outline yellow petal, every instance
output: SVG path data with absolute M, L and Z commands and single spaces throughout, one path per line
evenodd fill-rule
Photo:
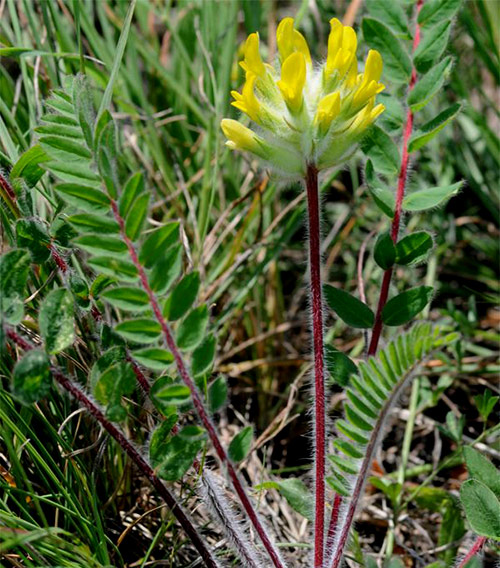
M 352 52 L 350 53 L 355 53 L 357 48 L 357 37 L 355 32 L 353 28 L 346 25 L 343 30 L 342 43 L 342 49 Z
M 321 128 L 326 131 L 329 127 L 333 119 L 337 117 L 340 112 L 341 103 L 340 92 L 335 92 L 329 94 L 322 98 L 318 105 L 318 107 L 315 119 L 319 123 Z
M 307 63 L 311 65 L 312 61 L 308 45 L 306 40 L 302 34 L 298 31 L 294 29 L 293 39 L 294 47 L 295 51 L 299 52 L 303 54 Z
M 370 50 L 365 64 L 364 77 L 365 80 L 368 84 L 371 80 L 376 82 L 380 81 L 383 69 L 383 63 L 382 58 L 379 52 L 375 50 Z
M 277 27 L 277 43 L 281 61 L 284 62 L 293 52 L 299 52 L 303 54 L 307 63 L 311 64 L 312 62 L 307 42 L 303 35 L 299 31 L 294 29 L 294 22 L 293 18 L 284 18 Z
M 232 96 L 236 99 L 231 104 L 235 107 L 244 112 L 255 122 L 260 122 L 261 104 L 255 95 L 255 82 L 257 78 L 253 73 L 247 73 L 247 79 L 243 87 L 241 94 L 236 91 L 232 91 Z
M 281 80 L 277 83 L 285 101 L 292 112 L 298 112 L 302 106 L 303 98 L 302 92 L 306 79 L 306 64 L 304 55 L 298 51 L 290 55 L 283 63 L 281 71 Z
M 228 140 L 225 144 L 232 149 L 247 150 L 253 152 L 260 149 L 257 141 L 257 137 L 254 132 L 237 121 L 230 119 L 223 119 L 221 122 L 221 129 Z
M 245 44 L 245 58 L 241 65 L 245 71 L 250 72 L 260 77 L 265 77 L 266 73 L 266 69 L 262 61 L 259 50 L 259 38 L 258 33 L 251 33 L 248 37 Z

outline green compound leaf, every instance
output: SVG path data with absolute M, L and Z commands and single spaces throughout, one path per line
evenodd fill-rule
M 462 0 L 428 0 L 422 7 L 418 16 L 418 23 L 423 26 L 428 27 L 433 26 L 441 22 L 451 20 L 458 10 L 461 4 Z
M 408 26 L 408 20 L 401 5 L 397 2 L 388 2 L 385 0 L 367 0 L 366 5 L 369 14 L 375 18 L 388 26 L 402 39 L 411 39 L 411 35 Z
M 421 286 L 406 291 L 396 296 L 388 301 L 382 312 L 382 319 L 384 323 L 389 326 L 397 326 L 405 324 L 414 318 L 417 314 L 421 312 L 430 301 L 432 297 L 433 289 L 431 286 Z
M 108 217 L 92 214 L 78 214 L 67 217 L 68 222 L 80 232 L 86 233 L 113 234 L 119 233 L 119 226 L 117 222 Z
M 173 222 L 165 225 L 149 234 L 141 247 L 139 258 L 141 264 L 147 268 L 151 268 L 155 264 L 160 261 L 162 257 L 168 249 L 178 242 L 179 238 L 179 222 Z
M 185 426 L 177 435 L 172 436 L 170 432 L 173 425 L 172 423 L 173 419 L 170 418 L 158 428 L 154 432 L 151 438 L 149 453 L 150 459 L 157 475 L 161 478 L 167 481 L 176 481 L 182 478 L 191 466 L 197 455 L 202 449 L 205 442 L 205 436 L 200 434 L 195 436 L 191 426 Z
M 374 321 L 374 315 L 371 309 L 359 299 L 344 291 L 325 284 L 324 289 L 325 298 L 330 308 L 346 323 L 352 327 L 359 328 L 372 328 Z
M 456 103 L 444 111 L 423 126 L 412 135 L 409 144 L 409 152 L 411 153 L 416 151 L 425 145 L 439 133 L 450 121 L 454 119 L 461 110 L 461 104 Z
M 216 337 L 212 334 L 203 340 L 201 344 L 195 349 L 192 355 L 191 369 L 194 377 L 199 376 L 209 371 L 212 366 L 214 360 L 216 348 Z
M 123 361 L 108 368 L 98 379 L 94 388 L 94 395 L 99 402 L 107 406 L 106 411 L 106 416 L 113 421 L 120 421 L 125 419 L 127 415 L 126 409 L 122 405 L 122 396 L 126 396 L 130 394 L 134 391 L 136 384 L 136 380 L 134 372 L 130 364 Z
M 374 254 L 374 259 L 378 266 L 385 270 L 389 269 L 394 265 L 396 258 L 396 248 L 389 232 L 383 232 L 378 238 L 375 245 Z
M 57 354 L 73 343 L 75 335 L 74 330 L 74 302 L 71 294 L 65 287 L 51 291 L 41 305 L 39 316 L 39 326 L 41 335 L 44 340 L 47 353 L 52 354 Z
M 208 322 L 209 316 L 207 304 L 205 304 L 192 310 L 181 323 L 178 329 L 176 338 L 178 347 L 183 350 L 192 350 L 203 340 Z
M 460 491 L 460 498 L 468 520 L 474 532 L 479 535 L 494 539 L 500 541 L 500 502 L 493 492 L 483 483 L 475 479 L 471 479 L 462 484 Z
M 458 182 L 451 185 L 438 187 L 429 188 L 413 192 L 406 196 L 403 201 L 403 209 L 407 211 L 421 211 L 434 208 L 444 203 L 452 196 L 457 194 L 464 182 Z
M 394 82 L 400 83 L 404 83 L 408 82 L 412 71 L 412 62 L 407 52 L 400 42 L 388 27 L 381 22 L 375 19 L 364 17 L 362 24 L 363 35 L 367 44 L 372 48 L 377 50 L 381 53 L 384 63 L 384 75 Z
M 146 348 L 138 350 L 132 352 L 132 356 L 136 361 L 148 369 L 160 371 L 164 370 L 173 362 L 174 358 L 170 352 L 164 349 L 158 348 Z
M 420 231 L 408 235 L 402 238 L 396 245 L 396 263 L 400 265 L 411 265 L 419 263 L 426 259 L 433 246 L 433 241 L 431 235 L 425 231 Z
M 145 186 L 143 175 L 139 172 L 130 177 L 125 186 L 119 201 L 119 214 L 125 219 L 128 215 L 130 209 L 138 196 L 144 192 Z
M 219 376 L 211 384 L 208 389 L 208 398 L 210 411 L 213 413 L 221 409 L 225 404 L 227 399 L 228 391 L 227 381 L 224 376 Z
M 180 243 L 172 247 L 164 254 L 160 255 L 151 272 L 150 283 L 152 290 L 160 295 L 165 293 L 180 274 L 182 266 L 182 247 Z
M 134 319 L 125 321 L 119 324 L 115 327 L 115 331 L 121 336 L 127 340 L 137 343 L 141 343 L 145 344 L 152 343 L 158 340 L 161 334 L 161 325 L 156 321 L 151 319 L 143 318 L 141 319 Z
M 380 127 L 373 126 L 363 138 L 360 144 L 362 150 L 366 156 L 370 158 L 376 171 L 385 174 L 391 174 L 399 172 L 400 162 L 399 150 L 390 137 Z
M 109 198 L 101 191 L 84 185 L 71 183 L 64 183 L 56 185 L 55 190 L 59 192 L 64 200 L 75 207 L 80 208 L 90 213 L 105 213 L 109 208 Z
M 424 33 L 423 38 L 414 53 L 414 63 L 418 72 L 423 73 L 427 72 L 432 66 L 436 60 L 440 58 L 447 46 L 451 29 L 451 21 L 443 21 Z
M 149 309 L 149 299 L 147 293 L 141 289 L 133 287 L 118 287 L 107 290 L 100 295 L 112 305 L 124 310 L 133 311 L 143 311 Z
M 12 390 L 13 394 L 18 400 L 24 404 L 30 404 L 35 402 L 48 395 L 50 391 L 52 380 L 50 370 L 50 362 L 48 356 L 41 350 L 35 349 L 27 352 L 17 363 L 14 369 L 13 374 Z
M 49 258 L 50 254 L 50 237 L 45 227 L 40 221 L 33 219 L 19 219 L 16 224 L 16 239 L 18 247 L 27 249 L 31 252 L 32 261 L 36 264 L 41 264 Z
M 474 400 L 479 413 L 483 420 L 486 421 L 490 415 L 500 398 L 499 396 L 493 396 L 492 390 L 486 389 L 483 393 L 474 397 Z
M 184 277 L 177 285 L 172 292 L 168 306 L 168 314 L 165 314 L 169 320 L 174 321 L 179 319 L 185 315 L 195 300 L 197 296 L 200 284 L 199 272 L 192 272 Z
M 328 345 L 325 348 L 325 361 L 332 380 L 337 384 L 345 388 L 349 383 L 351 375 L 359 373 L 356 365 L 347 355 L 332 346 Z
M 424 108 L 427 104 L 441 88 L 444 82 L 448 77 L 451 71 L 453 61 L 451 57 L 447 57 L 431 69 L 422 77 L 418 81 L 413 89 L 410 93 L 408 99 L 408 103 L 412 111 L 416 112 Z
M 500 473 L 494 465 L 483 455 L 469 446 L 465 446 L 463 449 L 466 464 L 470 477 L 478 480 L 488 487 L 495 495 L 500 500 Z
M 125 224 L 125 234 L 133 241 L 137 240 L 137 239 L 141 233 L 143 226 L 147 216 L 150 197 L 150 193 L 145 193 L 137 198 L 133 204 Z
M 251 449 L 253 438 L 253 426 L 247 426 L 234 436 L 228 448 L 228 453 L 231 460 L 235 462 L 239 462 L 246 458 Z

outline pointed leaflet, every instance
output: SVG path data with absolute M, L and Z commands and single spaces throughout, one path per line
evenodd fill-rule
M 179 238 L 179 222 L 172 222 L 161 227 L 148 234 L 148 235 L 141 247 L 139 258 L 141 264 L 147 268 L 151 268 L 156 262 L 160 261 L 162 257 L 169 248 L 178 242 Z
M 14 165 L 10 173 L 11 180 L 13 180 L 21 177 L 30 188 L 34 187 L 46 171 L 38 165 L 51 159 L 38 143 L 22 154 Z
M 458 10 L 461 4 L 462 0 L 427 0 L 421 9 L 418 15 L 418 23 L 423 26 L 428 27 L 432 26 L 441 22 L 451 20 Z
M 412 192 L 405 197 L 403 201 L 403 209 L 409 211 L 420 211 L 430 209 L 442 204 L 452 196 L 457 194 L 464 182 L 458 182 L 454 184 L 446 186 L 429 188 Z
M 409 153 L 414 152 L 422 147 L 439 133 L 461 110 L 461 105 L 457 103 L 446 109 L 433 119 L 424 125 L 413 134 L 410 140 L 409 147 Z
M 325 348 L 325 361 L 332 380 L 339 385 L 344 387 L 348 385 L 351 375 L 359 373 L 357 367 L 355 364 L 347 355 L 331 346 L 327 345 Z
M 414 63 L 418 72 L 423 73 L 427 72 L 432 66 L 436 60 L 440 58 L 448 43 L 451 27 L 451 21 L 443 21 L 425 32 L 422 40 L 414 52 Z
M 247 426 L 234 436 L 228 448 L 228 452 L 230 459 L 236 462 L 241 461 L 246 458 L 251 448 L 252 443 L 253 439 L 253 430 L 252 426 Z
M 143 311 L 149 308 L 149 298 L 146 292 L 142 289 L 131 287 L 118 287 L 107 290 L 100 295 L 103 298 L 111 304 L 121 309 L 132 311 Z
M 467 468 L 470 477 L 478 480 L 485 484 L 496 496 L 500 500 L 500 473 L 494 465 L 483 455 L 469 446 L 465 446 L 463 450 Z
M 151 319 L 144 318 L 129 320 L 119 323 L 115 328 L 116 332 L 127 340 L 138 343 L 152 343 L 158 340 L 161 334 L 161 325 L 156 321 Z
M 397 2 L 388 2 L 385 0 L 367 0 L 366 7 L 371 16 L 389 26 L 392 30 L 396 32 L 398 36 L 404 39 L 409 39 L 411 38 L 406 15 L 401 5 Z
M 96 254 L 110 254 L 114 256 L 127 257 L 128 249 L 126 243 L 121 238 L 94 234 L 87 234 L 74 239 L 73 238 L 73 243 L 83 250 Z
M 325 298 L 330 307 L 344 322 L 353 327 L 360 328 L 372 328 L 374 321 L 374 315 L 371 309 L 365 304 L 350 294 L 344 291 L 325 284 L 324 289 Z
M 109 198 L 101 191 L 85 185 L 70 183 L 65 183 L 56 185 L 55 190 L 62 194 L 62 197 L 67 203 L 90 213 L 105 213 L 109 208 Z
M 416 264 L 426 259 L 433 246 L 433 241 L 431 235 L 425 231 L 420 231 L 404 236 L 396 245 L 396 263 L 402 265 L 409 265 Z
M 150 283 L 152 290 L 160 295 L 165 293 L 171 285 L 178 277 L 181 271 L 182 265 L 182 246 L 178 244 L 169 249 L 166 254 L 160 256 L 153 268 L 151 272 Z
M 67 218 L 68 222 L 80 232 L 93 232 L 101 234 L 115 234 L 119 233 L 119 226 L 117 222 L 106 216 L 91 214 L 76 214 Z
M 174 321 L 181 318 L 189 309 L 195 300 L 197 296 L 200 284 L 199 272 L 192 272 L 184 277 L 174 289 L 171 294 L 168 304 L 168 319 Z
M 207 305 L 205 304 L 192 310 L 181 323 L 178 329 L 176 338 L 178 347 L 183 350 L 189 350 L 193 349 L 203 340 L 208 322 L 209 315 Z
M 430 302 L 433 292 L 433 288 L 429 286 L 421 286 L 401 293 L 388 301 L 382 312 L 382 319 L 384 323 L 389 326 L 398 326 L 407 323 L 423 310 L 426 305 Z
M 139 172 L 130 177 L 125 186 L 119 200 L 119 211 L 121 217 L 126 218 L 134 202 L 139 195 L 143 193 L 145 188 L 144 179 L 141 173 Z
M 60 288 L 50 292 L 41 305 L 39 316 L 39 325 L 40 331 L 45 343 L 46 351 L 50 354 L 57 354 L 73 343 L 75 335 L 74 332 L 74 302 L 71 294 L 66 288 Z
M 380 210 L 391 219 L 394 217 L 395 201 L 394 194 L 383 186 L 375 174 L 372 162 L 371 160 L 367 160 L 365 171 L 365 178 L 368 189 L 375 203 Z
M 398 173 L 400 165 L 400 158 L 398 149 L 390 137 L 379 127 L 373 126 L 361 141 L 360 145 L 362 150 L 372 161 L 375 169 L 379 172 L 385 174 Z
M 476 534 L 500 541 L 500 504 L 499 500 L 491 490 L 481 482 L 475 479 L 471 479 L 462 484 L 460 491 L 460 498 L 466 514 L 467 519 Z
M 133 204 L 131 208 L 125 224 L 125 231 L 127 236 L 133 241 L 137 240 L 140 234 L 147 216 L 150 196 L 148 192 L 139 196 Z
M 212 413 L 216 412 L 223 407 L 227 399 L 228 391 L 227 381 L 224 376 L 219 376 L 212 382 L 208 389 L 208 393 L 209 407 Z
M 110 256 L 96 256 L 89 259 L 88 264 L 97 271 L 125 282 L 133 283 L 137 281 L 138 275 L 137 269 L 133 263 Z
M 410 91 L 408 98 L 408 103 L 414 113 L 421 110 L 434 96 L 439 90 L 448 76 L 451 70 L 453 61 L 451 57 L 447 57 L 431 69 L 422 77 L 418 81 L 412 91 Z
M 137 350 L 132 352 L 133 358 L 139 363 L 148 369 L 160 371 L 165 370 L 174 360 L 173 355 L 167 350 L 160 348 L 156 348 L 146 348 Z
M 214 361 L 216 345 L 216 340 L 213 333 L 205 338 L 201 344 L 195 349 L 192 355 L 191 369 L 194 377 L 198 376 L 209 371 Z

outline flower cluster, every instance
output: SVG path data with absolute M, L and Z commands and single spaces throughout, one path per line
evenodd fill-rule
M 357 38 L 353 27 L 345 26 L 337 19 L 332 19 L 328 43 L 328 55 L 323 65 L 317 67 L 313 65 L 308 45 L 303 35 L 295 29 L 293 18 L 284 18 L 277 27 L 277 42 L 280 66 L 279 70 L 263 62 L 259 50 L 259 37 L 257 33 L 250 34 L 245 42 L 244 59 L 240 64 L 245 71 L 246 80 L 241 93 L 233 90 L 234 106 L 246 114 L 257 127 L 253 130 L 234 120 L 224 119 L 221 124 L 229 148 L 248 151 L 264 160 L 283 175 L 293 179 L 303 176 L 309 163 L 314 163 L 319 170 L 340 164 L 385 107 L 381 104 L 375 104 L 375 96 L 385 88 L 380 82 L 383 67 L 381 55 L 376 50 L 370 50 L 362 73 L 358 73 Z

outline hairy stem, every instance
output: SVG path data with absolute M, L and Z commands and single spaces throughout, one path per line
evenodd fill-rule
M 276 568 L 285 568 L 280 556 L 270 539 L 266 530 L 262 524 L 247 494 L 234 466 L 220 440 L 215 427 L 205 407 L 200 394 L 188 371 L 182 356 L 175 342 L 170 326 L 164 317 L 158 301 L 151 287 L 145 270 L 139 261 L 137 253 L 132 242 L 127 236 L 125 230 L 125 223 L 119 212 L 118 205 L 115 200 L 111 198 L 111 205 L 114 217 L 120 227 L 121 235 L 128 248 L 130 257 L 139 274 L 141 283 L 148 296 L 154 314 L 161 328 L 165 343 L 173 355 L 180 377 L 190 390 L 194 407 L 213 445 L 218 458 L 226 467 L 231 481 L 243 507 Z
M 402 160 L 398 180 L 394 216 L 392 221 L 391 232 L 392 240 L 396 243 L 398 239 L 402 213 L 402 207 L 407 179 L 409 160 L 409 156 L 408 147 L 413 128 L 414 113 L 408 108 L 403 136 Z M 384 273 L 371 340 L 368 351 L 368 356 L 376 354 L 382 329 L 382 311 L 387 301 L 393 271 L 392 267 L 387 270 Z M 414 52 L 420 42 L 420 26 L 416 20 L 413 47 Z M 413 67 L 408 92 L 413 89 L 417 79 L 416 69 Z M 425 0 L 417 0 L 416 18 Z
M 145 475 L 172 512 L 190 539 L 208 568 L 218 568 L 219 564 L 197 531 L 192 522 L 162 481 L 156 476 L 153 469 L 142 456 L 138 450 L 114 424 L 107 419 L 95 403 L 91 401 L 83 391 L 74 382 L 69 379 L 57 368 L 51 366 L 51 372 L 58 384 L 74 397 L 102 426 L 115 440 L 144 475 Z M 7 329 L 7 336 L 26 352 L 33 349 L 32 345 L 13 330 Z
M 314 414 L 315 466 L 314 561 L 314 568 L 322 568 L 324 556 L 325 510 L 325 470 L 326 422 L 325 403 L 324 369 L 323 313 L 322 300 L 321 273 L 320 236 L 320 216 L 318 174 L 317 168 L 312 164 L 308 164 L 306 176 L 306 186 L 308 211 L 310 282 L 310 307 L 312 315 L 314 371 Z
M 470 560 L 477 554 L 481 551 L 487 541 L 487 537 L 479 536 L 475 541 L 472 547 L 463 559 L 458 566 L 458 568 L 465 568 Z

